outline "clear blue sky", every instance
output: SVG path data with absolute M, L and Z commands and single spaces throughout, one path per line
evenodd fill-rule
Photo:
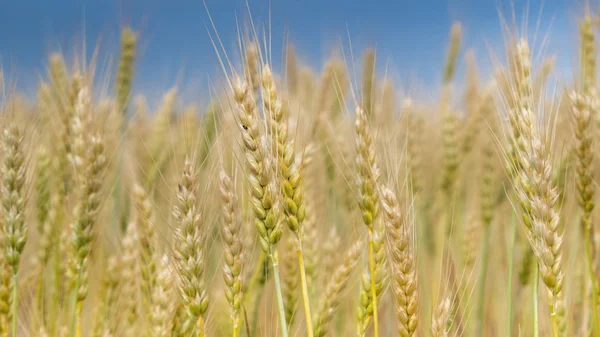
M 532 27 L 541 12 L 542 34 L 549 33 L 551 40 L 547 52 L 557 54 L 560 66 L 569 66 L 576 57 L 567 51 L 576 45 L 575 17 L 582 12 L 583 2 L 572 4 L 570 0 L 523 1 L 519 0 L 272 0 L 248 0 L 255 23 L 266 24 L 271 12 L 271 28 L 273 35 L 273 51 L 276 67 L 281 63 L 276 57 L 281 55 L 282 43 L 286 37 L 293 41 L 302 59 L 311 64 L 320 65 L 334 44 L 342 41 L 348 54 L 348 31 L 355 51 L 367 46 L 375 46 L 378 51 L 380 66 L 389 60 L 390 72 L 407 86 L 416 85 L 426 87 L 439 81 L 449 26 L 453 20 L 463 21 L 466 47 L 474 47 L 484 68 L 491 55 L 485 42 L 495 45 L 494 51 L 500 53 L 502 37 L 498 10 L 509 16 L 513 1 L 519 23 L 524 16 L 527 2 L 529 9 L 528 21 Z M 140 46 L 135 85 L 137 90 L 153 93 L 159 92 L 176 83 L 188 88 L 187 94 L 200 95 L 200 88 L 206 88 L 209 78 L 219 74 L 217 61 L 207 33 L 208 15 L 201 0 L 0 0 L 0 59 L 4 67 L 24 90 L 30 90 L 44 72 L 47 55 L 53 51 L 62 51 L 69 55 L 81 46 L 85 37 L 89 50 L 100 42 L 102 61 L 112 60 L 110 71 L 114 68 L 120 26 L 130 25 L 140 33 Z M 248 13 L 245 0 L 206 0 L 206 4 L 229 51 L 233 53 L 236 39 L 236 16 L 242 24 L 247 23 Z M 107 62 L 99 68 L 109 68 Z

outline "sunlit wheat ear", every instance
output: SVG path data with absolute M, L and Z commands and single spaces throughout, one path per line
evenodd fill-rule
M 12 284 L 13 292 L 11 299 L 12 333 L 15 337 L 17 332 L 18 298 L 18 274 L 19 266 L 22 255 L 27 239 L 28 227 L 25 221 L 25 214 L 26 200 L 25 189 L 26 169 L 23 145 L 23 137 L 17 125 L 11 124 L 3 130 L 2 151 L 4 156 L 2 166 L 0 170 L 2 174 L 2 182 L 1 186 L 4 221 L 4 242 L 3 246 L 5 250 L 6 260 L 11 269 Z
M 264 65 L 262 75 L 263 102 L 267 116 L 267 122 L 271 136 L 271 145 L 275 154 L 274 162 L 277 170 L 278 182 L 283 193 L 283 207 L 288 227 L 296 237 L 296 248 L 298 260 L 298 266 L 297 270 L 299 274 L 308 337 L 312 337 L 313 331 L 312 318 L 302 244 L 304 229 L 303 223 L 306 216 L 306 210 L 304 200 L 304 193 L 302 181 L 303 173 L 301 169 L 302 162 L 298 160 L 294 148 L 293 138 L 288 135 L 288 123 L 286 113 L 287 106 L 283 103 L 276 89 L 274 78 L 269 66 Z M 285 288 L 294 288 L 291 276 L 284 282 L 290 286 Z M 288 309 L 288 318 L 294 317 L 289 314 L 290 309 Z M 287 305 L 291 307 L 291 301 L 287 301 Z M 293 259 L 290 253 L 288 256 Z M 287 293 L 292 294 L 293 290 Z
M 276 246 L 281 238 L 283 224 L 280 220 L 280 208 L 271 172 L 271 167 L 266 156 L 267 151 L 263 146 L 261 140 L 257 110 L 254 94 L 247 82 L 237 77 L 232 84 L 234 99 L 237 104 L 236 109 L 237 118 L 240 123 L 247 178 L 250 187 L 252 210 L 254 214 L 254 223 L 259 235 L 259 243 L 263 253 L 272 263 L 280 322 L 280 326 L 283 336 L 287 337 L 287 327 L 279 273 L 279 261 Z
M 40 270 L 40 275 L 37 286 L 36 295 L 36 305 L 40 308 L 44 308 L 44 291 L 45 283 L 44 272 L 51 256 L 54 245 L 56 230 L 55 225 L 57 210 L 56 208 L 58 203 L 56 194 L 51 192 L 51 183 L 57 180 L 51 180 L 52 171 L 51 162 L 51 158 L 46 147 L 42 145 L 38 150 L 36 164 L 35 191 L 37 214 L 38 245 L 34 259 L 34 263 Z
M 598 104 L 596 94 L 594 89 L 587 94 L 570 93 L 571 105 L 574 135 L 575 142 L 574 147 L 574 151 L 577 159 L 575 167 L 576 177 L 576 185 L 579 195 L 578 201 L 583 213 L 581 223 L 583 231 L 591 231 L 591 217 L 594 206 L 594 193 L 593 174 L 592 170 L 593 162 L 594 137 L 592 127 L 592 118 L 598 111 Z
M 388 274 L 386 268 L 386 255 L 384 241 L 384 233 L 376 229 L 370 239 L 373 246 L 373 273 L 370 268 L 361 274 L 361 284 L 357 317 L 358 319 L 357 336 L 363 336 L 367 333 L 367 329 L 371 321 L 374 317 L 376 309 L 376 305 L 386 287 L 388 279 Z
M 592 25 L 592 20 L 588 12 L 586 14 L 584 19 L 580 24 L 579 31 L 580 29 L 581 48 L 580 46 L 581 68 L 582 90 L 586 92 L 591 89 L 596 88 L 597 83 L 596 50 L 594 29 Z
M 396 196 L 392 191 L 386 188 L 383 192 L 382 200 L 383 210 L 386 216 L 386 224 L 387 248 L 389 252 L 391 285 L 394 295 L 394 299 L 396 310 L 396 316 L 398 323 L 399 335 L 403 337 L 415 336 L 418 322 L 418 304 L 417 277 L 412 246 L 410 241 L 411 235 L 400 209 Z
M 156 112 L 149 135 L 150 137 L 147 141 L 144 150 L 147 155 L 145 159 L 142 163 L 142 176 L 145 178 L 143 186 L 148 189 L 155 184 L 156 180 L 160 178 L 161 173 L 172 154 L 172 147 L 169 141 L 169 133 L 171 129 L 171 124 L 175 111 L 175 106 L 178 92 L 176 88 L 172 88 L 163 95 L 161 104 Z
M 245 254 L 244 247 L 242 243 L 243 234 L 242 231 L 242 224 L 239 207 L 233 183 L 231 179 L 222 168 L 219 176 L 220 180 L 219 188 L 221 199 L 222 238 L 224 245 L 224 258 L 223 275 L 226 287 L 225 294 L 230 306 L 234 336 L 238 336 L 241 326 L 241 310 L 244 293 L 243 274 L 244 270 Z
M 451 303 L 449 298 L 444 298 L 437 306 L 432 316 L 431 337 L 449 337 L 450 312 Z
M 451 82 L 454 76 L 456 67 L 456 62 L 458 55 L 460 51 L 460 47 L 462 38 L 462 26 L 460 22 L 454 22 L 452 25 L 450 35 L 450 43 L 447 54 L 446 63 L 444 69 L 443 75 L 443 79 L 442 83 L 445 85 Z
M 136 214 L 135 219 L 136 225 L 139 231 L 139 240 L 141 248 L 140 253 L 140 263 L 142 282 L 142 291 L 144 295 L 144 300 L 150 303 L 157 276 L 156 267 L 157 254 L 156 251 L 159 250 L 158 243 L 158 238 L 155 226 L 156 226 L 152 202 L 145 190 L 141 185 L 135 184 L 133 188 L 133 196 Z
M 422 134 L 424 123 L 423 116 L 416 111 L 413 102 L 409 97 L 402 102 L 402 112 L 405 116 L 406 125 L 402 127 L 406 129 L 406 159 L 408 170 L 408 179 L 411 189 L 413 195 L 417 195 L 423 185 L 422 154 L 422 147 L 423 134 Z
M 173 214 L 176 220 L 175 239 L 175 256 L 177 269 L 180 279 L 180 292 L 189 317 L 195 325 L 195 335 L 203 337 L 205 328 L 205 314 L 208 308 L 209 302 L 205 278 L 206 259 L 205 234 L 206 228 L 202 225 L 201 216 L 197 205 L 198 181 L 197 171 L 188 157 L 183 167 L 183 172 L 178 185 L 176 197 L 177 201 L 173 208 Z
M 362 244 L 359 241 L 348 249 L 343 263 L 335 269 L 324 291 L 319 308 L 314 320 L 315 324 L 314 329 L 314 337 L 323 337 L 329 333 L 328 325 L 332 320 L 340 304 L 342 294 L 346 287 L 349 279 L 352 273 L 357 266 L 360 259 Z
M 553 327 L 555 337 L 559 333 L 557 323 L 558 306 L 561 302 L 561 295 L 564 279 L 564 274 L 562 264 L 562 249 L 563 237 L 559 230 L 558 195 L 551 179 L 552 170 L 549 150 L 543 137 L 543 130 L 539 130 L 538 124 L 531 106 L 525 98 L 530 89 L 530 70 L 531 64 L 528 46 L 526 40 L 521 40 L 517 47 L 517 61 L 519 72 L 522 76 L 517 83 L 524 82 L 518 86 L 526 93 L 518 100 L 519 104 L 517 108 L 508 110 L 511 122 L 511 136 L 515 142 L 515 135 L 519 135 L 520 142 L 514 148 L 519 159 L 519 166 L 513 179 L 517 199 L 523 212 L 523 222 L 526 227 L 528 239 L 536 256 L 540 273 L 547 290 Z
M 240 131 L 241 133 L 248 179 L 251 190 L 251 201 L 255 219 L 256 227 L 259 234 L 259 242 L 264 253 L 268 255 L 272 253 L 274 247 L 281 238 L 282 231 L 281 224 L 278 220 L 272 209 L 275 201 L 273 194 L 271 179 L 264 152 L 260 138 L 259 123 L 255 98 L 247 83 L 240 79 L 237 79 L 233 86 L 234 95 L 237 105 L 237 116 L 241 127 Z
M 64 60 L 62 56 L 58 53 L 53 53 L 49 59 L 49 75 L 52 87 L 52 93 L 56 101 L 55 104 L 64 103 L 59 101 L 60 100 L 66 98 L 67 91 L 69 86 L 68 81 L 69 83 L 67 68 Z
M 51 158 L 45 145 L 41 145 L 38 150 L 36 156 L 36 176 L 35 181 L 37 220 L 37 226 L 38 234 L 42 237 L 46 236 L 46 231 L 50 229 L 47 225 L 51 208 L 51 193 L 50 186 L 51 164 Z M 43 262 L 45 264 L 46 257 Z
M 259 52 L 258 45 L 256 41 L 248 41 L 245 45 L 245 52 L 244 77 L 246 82 L 250 87 L 252 91 L 256 91 L 260 84 L 260 57 Z
M 362 97 L 361 98 L 361 104 L 360 104 L 368 118 L 376 119 L 373 113 L 374 108 L 375 82 L 375 75 L 376 57 L 375 50 L 371 49 L 367 49 L 363 57 L 362 79 L 361 88 Z
M 80 180 L 77 187 L 79 192 L 77 206 L 75 210 L 71 242 L 74 256 L 71 267 L 74 278 L 73 300 L 72 304 L 75 316 L 73 319 L 71 330 L 81 331 L 81 315 L 83 302 L 87 296 L 88 292 L 88 281 L 89 259 L 91 252 L 94 231 L 97 221 L 98 214 L 102 200 L 102 195 L 101 190 L 103 185 L 105 169 L 107 164 L 107 160 L 104 154 L 104 146 L 102 140 L 99 136 L 91 136 L 87 144 L 85 156 L 82 160 Z
M 134 68 L 134 64 L 136 53 L 136 47 L 137 39 L 136 35 L 131 28 L 127 27 L 121 31 L 121 44 L 120 57 L 115 82 L 117 107 L 118 111 L 125 115 L 126 113 L 127 103 L 130 97 L 132 90 L 132 85 Z
M 263 100 L 267 116 L 272 145 L 275 156 L 275 165 L 279 172 L 277 176 L 281 179 L 281 186 L 284 196 L 284 208 L 287 219 L 287 224 L 291 231 L 297 236 L 298 240 L 302 240 L 302 226 L 305 216 L 304 197 L 301 172 L 297 162 L 293 147 L 293 143 L 290 139 L 288 133 L 287 116 L 284 116 L 284 107 L 281 98 L 276 90 L 273 75 L 268 66 L 263 66 L 262 78 L 263 96 Z
M 574 136 L 574 144 L 573 151 L 576 157 L 575 166 L 575 182 L 578 193 L 578 202 L 580 207 L 581 217 L 580 224 L 585 246 L 586 260 L 588 268 L 587 272 L 590 277 L 591 283 L 591 322 L 594 333 L 600 333 L 600 322 L 597 316 L 599 299 L 598 298 L 598 286 L 596 276 L 597 276 L 594 258 L 595 248 L 593 237 L 593 220 L 592 216 L 595 205 L 594 198 L 595 190 L 593 181 L 594 147 L 594 140 L 595 136 L 593 126 L 594 126 L 593 119 L 598 113 L 598 100 L 595 88 L 589 86 L 583 95 L 575 92 L 570 95 Z
M 315 95 L 314 102 L 314 107 L 317 118 L 315 127 L 316 131 L 322 132 L 321 128 L 326 128 L 322 124 L 327 121 L 336 121 L 342 111 L 339 109 L 342 105 L 348 85 L 345 71 L 345 65 L 340 59 L 333 57 L 325 65 L 321 75 Z
M 138 303 L 140 299 L 139 288 L 139 278 L 140 270 L 139 261 L 140 253 L 139 232 L 136 223 L 133 222 L 128 225 L 125 235 L 122 240 L 122 253 L 119 260 L 121 275 L 120 274 L 121 292 L 129 294 L 128 296 L 121 297 L 121 305 L 123 312 L 124 335 L 127 337 L 135 336 L 136 326 L 139 314 Z
M 95 311 L 94 323 L 92 335 L 94 337 L 101 337 L 114 334 L 116 329 L 116 320 L 114 316 L 116 307 L 119 303 L 119 292 L 121 284 L 121 274 L 119 259 L 115 256 L 109 256 L 106 267 L 106 271 L 103 279 L 97 304 Z
M 356 167 L 358 174 L 359 196 L 359 205 L 362 211 L 363 221 L 369 230 L 372 231 L 379 212 L 379 198 L 377 190 L 380 172 L 376 162 L 374 146 L 369 124 L 366 113 L 361 109 L 357 107 L 356 114 L 356 146 L 358 155 L 356 159 Z
M 462 243 L 461 249 L 463 256 L 463 260 L 466 268 L 470 269 L 473 268 L 478 253 L 477 251 L 478 247 L 477 242 L 481 225 L 477 218 L 472 214 L 468 214 L 464 223 Z
M 318 271 L 325 270 L 334 270 L 338 262 L 334 255 L 338 252 L 341 247 L 341 239 L 335 227 L 332 227 L 329 233 L 323 235 L 325 239 L 320 247 L 322 256 L 322 258 L 318 263 L 323 266 Z M 320 272 L 318 274 L 320 290 L 326 287 L 330 280 L 331 279 L 324 274 L 326 273 Z
M 443 162 L 442 189 L 448 198 L 448 202 L 451 201 L 454 190 L 457 180 L 458 170 L 460 162 L 458 140 L 458 118 L 455 112 L 446 106 L 442 116 L 442 120 L 443 128 L 442 132 L 444 153 Z M 448 227 L 447 230 L 451 230 Z
M 152 336 L 159 337 L 167 337 L 171 336 L 174 308 L 174 303 L 172 299 L 174 294 L 175 288 L 173 284 L 174 279 L 169 268 L 169 261 L 167 256 L 163 255 L 156 263 L 156 283 L 152 293 L 152 305 L 150 317 L 151 327 L 150 329 Z
M 377 284 L 383 281 L 384 275 L 380 274 L 384 271 L 383 265 L 384 255 L 385 254 L 381 248 L 381 257 L 376 251 L 376 245 L 383 246 L 381 242 L 378 243 L 375 226 L 379 210 L 378 179 L 380 173 L 376 163 L 374 146 L 371 134 L 369 121 L 367 115 L 363 109 L 357 107 L 355 127 L 356 127 L 356 146 L 358 154 L 356 158 L 356 166 L 359 190 L 359 204 L 362 214 L 363 222 L 367 226 L 369 238 L 369 271 L 363 279 L 361 291 L 359 309 L 359 322 L 358 327 L 359 335 L 363 335 L 371 315 L 373 316 L 375 337 L 378 337 L 378 331 L 377 292 L 378 288 L 382 288 L 382 284 Z M 382 258 L 378 267 L 377 257 Z M 369 287 L 364 283 L 367 279 L 370 283 Z M 369 294 L 365 293 L 367 290 Z

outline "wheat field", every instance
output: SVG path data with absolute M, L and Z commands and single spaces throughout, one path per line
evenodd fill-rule
M 448 28 L 445 63 L 434 100 L 420 100 L 398 89 L 394 78 L 380 72 L 375 48 L 351 55 L 342 47 L 317 68 L 301 61 L 291 40 L 285 42 L 283 69 L 274 68 L 269 44 L 257 28 L 240 34 L 235 51 L 225 48 L 216 28 L 209 29 L 222 76 L 214 80 L 207 105 L 183 105 L 180 86 L 165 92 L 159 105 L 151 108 L 144 94 L 132 88 L 141 32 L 127 26 L 121 31 L 118 59 L 106 85 L 98 85 L 96 54 L 69 62 L 63 53 L 50 53 L 35 96 L 24 96 L 0 69 L 0 238 L 0 332 L 2 336 L 78 337 L 191 336 L 219 337 L 298 336 L 451 337 L 511 336 L 600 337 L 600 248 L 596 187 L 600 172 L 600 109 L 597 90 L 597 40 L 600 18 L 588 5 L 577 19 L 577 63 L 569 80 L 557 81 L 552 56 L 538 58 L 529 34 L 508 23 L 493 71 L 482 73 L 477 65 L 483 55 L 476 56 L 463 42 L 460 21 Z M 457 83 L 457 71 L 464 68 L 463 83 Z

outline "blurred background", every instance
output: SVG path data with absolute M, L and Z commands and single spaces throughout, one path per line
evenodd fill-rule
M 518 0 L 382 0 L 360 1 L 336 0 L 176 0 L 170 1 L 146 0 L 0 0 L 0 62 L 21 91 L 34 92 L 39 78 L 45 71 L 47 56 L 54 51 L 62 51 L 68 61 L 84 49 L 88 55 L 99 45 L 98 73 L 113 73 L 102 69 L 114 69 L 120 27 L 130 24 L 140 35 L 139 57 L 137 61 L 134 89 L 156 97 L 175 84 L 183 88 L 184 98 L 190 100 L 203 96 L 213 79 L 222 75 L 210 37 L 215 35 L 209 17 L 209 13 L 229 54 L 236 59 L 238 29 L 245 30 L 252 18 L 259 34 L 269 36 L 274 67 L 280 70 L 285 41 L 292 41 L 302 61 L 314 65 L 321 64 L 335 50 L 341 46 L 351 68 L 351 58 L 360 59 L 351 51 L 359 51 L 368 46 L 376 47 L 378 55 L 378 71 L 388 73 L 402 90 L 416 92 L 425 98 L 438 96 L 435 91 L 441 72 L 449 26 L 455 19 L 463 23 L 464 47 L 475 49 L 481 73 L 488 73 L 495 55 L 501 56 L 504 48 L 501 17 L 513 28 L 515 20 L 520 28 L 527 26 L 537 51 L 556 56 L 558 74 L 570 74 L 570 67 L 577 59 L 568 50 L 577 50 L 575 18 L 582 13 L 586 5 L 584 0 L 575 5 L 569 0 L 524 1 Z M 544 41 L 547 34 L 552 40 Z

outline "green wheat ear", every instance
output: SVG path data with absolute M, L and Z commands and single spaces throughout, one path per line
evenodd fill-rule
M 135 32 L 129 27 L 125 27 L 121 33 L 121 45 L 120 58 L 116 78 L 117 101 L 116 101 L 118 110 L 123 112 L 123 115 L 126 115 L 127 105 L 132 89 L 132 82 L 134 70 L 134 63 L 135 59 L 137 38 Z

